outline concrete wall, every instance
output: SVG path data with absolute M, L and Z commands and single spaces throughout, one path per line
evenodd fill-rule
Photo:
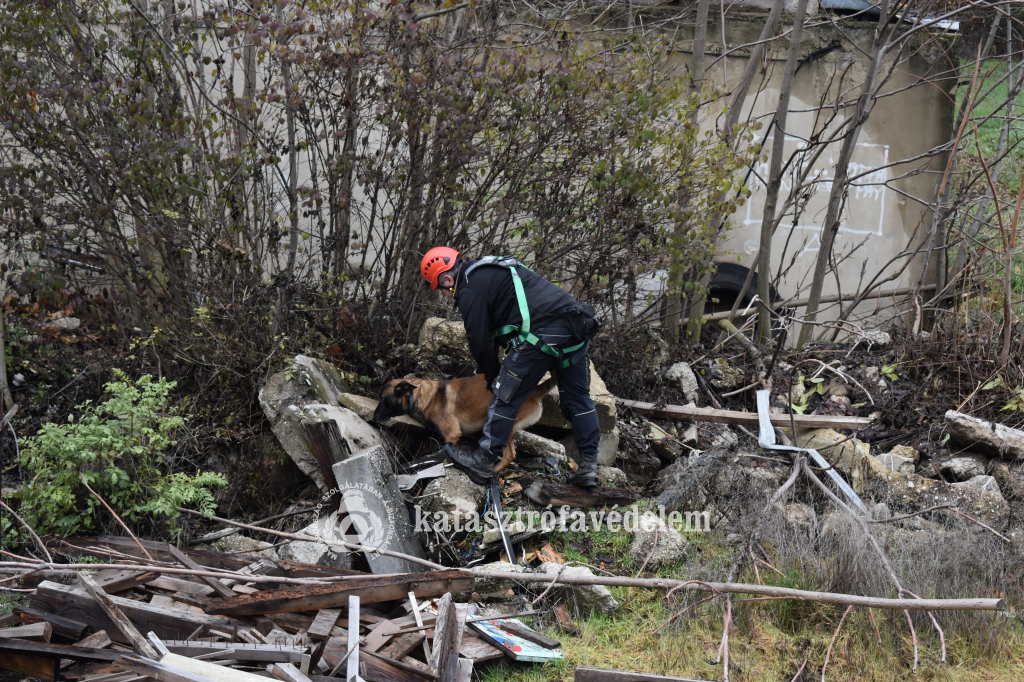
M 851 188 L 833 253 L 840 262 L 838 280 L 832 273 L 826 278 L 824 294 L 851 294 L 881 271 L 886 276 L 896 272 L 908 259 L 889 260 L 908 247 L 918 246 L 928 238 L 931 216 L 926 205 L 934 199 L 947 159 L 946 154 L 902 164 L 951 139 L 954 110 L 948 53 L 933 45 L 914 45 L 909 57 L 890 56 L 884 66 L 896 68 L 882 92 L 891 94 L 878 100 L 858 140 L 852 160 L 851 175 L 863 175 Z M 805 30 L 800 52 L 803 57 L 834 42 L 840 46 L 823 57 L 805 64 L 797 74 L 791 96 L 785 154 L 807 147 L 807 140 L 818 132 L 823 139 L 845 120 L 846 110 L 819 109 L 822 102 L 830 102 L 841 87 L 844 100 L 854 102 L 866 75 L 874 23 L 844 24 L 845 41 L 832 26 L 815 22 Z M 817 256 L 820 233 L 841 142 L 830 144 L 814 165 L 804 196 L 807 206 L 797 218 L 791 210 L 777 230 L 772 245 L 773 274 L 783 273 L 778 283 L 779 294 L 785 299 L 806 297 Z M 722 236 L 716 260 L 749 266 L 758 249 L 769 158 L 758 161 L 748 183 L 753 196 L 729 221 L 729 228 Z M 763 74 L 756 76 L 743 114 L 756 116 L 765 125 L 756 135 L 765 142 L 764 155 L 769 156 L 774 131 L 764 140 L 778 102 L 787 44 L 777 45 Z M 728 48 L 755 41 L 764 23 L 763 13 L 727 17 L 725 34 Z M 737 83 L 746 62 L 744 49 L 740 56 L 718 61 L 707 74 L 709 79 L 728 90 Z M 924 256 L 919 254 L 902 274 L 882 288 L 888 290 L 911 286 L 919 279 Z M 721 25 L 708 26 L 708 53 L 721 53 Z M 693 37 L 684 35 L 678 60 L 680 68 L 689 63 Z M 793 185 L 791 173 L 784 181 L 779 206 Z M 717 121 L 711 116 L 703 124 L 711 127 Z M 862 310 L 874 309 L 875 302 L 863 304 Z M 848 39 L 853 39 L 863 52 L 853 49 Z

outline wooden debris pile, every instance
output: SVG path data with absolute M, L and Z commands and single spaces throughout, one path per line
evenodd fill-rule
M 66 680 L 81 682 L 253 682 L 270 677 L 286 682 L 399 682 L 468 681 L 474 665 L 508 656 L 514 660 L 539 662 L 561 657 L 560 643 L 530 629 L 515 617 L 541 613 L 478 615 L 475 605 L 456 602 L 456 595 L 473 593 L 473 574 L 454 569 L 405 574 L 382 575 L 219 552 L 183 551 L 166 544 L 109 537 L 66 540 L 75 553 L 110 561 L 91 570 L 51 563 L 11 576 L 30 589 L 26 602 L 0 621 L 0 669 L 51 682 Z

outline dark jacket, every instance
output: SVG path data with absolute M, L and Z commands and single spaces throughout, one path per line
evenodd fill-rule
M 492 339 L 492 331 L 506 325 L 521 326 L 522 320 L 511 273 L 508 268 L 494 265 L 484 265 L 474 269 L 467 279 L 466 273 L 476 261 L 461 261 L 455 295 L 455 301 L 462 315 L 467 334 L 470 351 L 478 365 L 478 372 L 484 374 L 489 386 L 500 372 L 497 349 L 509 338 Z M 522 281 L 531 319 L 531 331 L 536 331 L 562 317 L 567 309 L 576 304 L 575 299 L 565 290 L 524 267 L 518 267 L 517 271 Z

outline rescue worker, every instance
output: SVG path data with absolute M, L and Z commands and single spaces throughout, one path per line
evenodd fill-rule
M 580 460 L 577 473 L 568 480 L 570 484 L 590 488 L 598 485 L 597 460 L 600 433 L 596 408 L 589 391 L 589 371 L 586 359 L 589 342 L 598 329 L 591 306 L 578 303 L 569 293 L 510 258 L 489 256 L 478 260 L 463 260 L 455 249 L 441 246 L 430 249 L 421 261 L 421 274 L 432 288 L 455 300 L 464 321 L 470 351 L 494 396 L 488 407 L 486 421 L 476 450 L 445 444 L 445 454 L 479 484 L 494 475 L 493 468 L 500 460 L 521 405 L 549 370 L 557 376 L 562 414 L 571 422 Z M 503 364 L 499 364 L 498 348 L 504 345 L 509 350 Z

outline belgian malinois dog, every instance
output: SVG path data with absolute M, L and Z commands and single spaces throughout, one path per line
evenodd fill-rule
M 456 444 L 463 434 L 480 433 L 486 421 L 487 408 L 494 395 L 487 390 L 485 377 L 479 374 L 471 377 L 437 381 L 425 379 L 396 379 L 389 382 L 381 392 L 379 403 L 372 417 L 373 421 L 382 422 L 390 418 L 407 414 L 442 436 L 447 443 Z M 513 437 L 517 430 L 531 426 L 540 419 L 542 412 L 542 400 L 557 384 L 556 378 L 552 377 L 538 385 L 522 404 L 502 459 L 495 468 L 495 472 L 501 471 L 515 459 Z

